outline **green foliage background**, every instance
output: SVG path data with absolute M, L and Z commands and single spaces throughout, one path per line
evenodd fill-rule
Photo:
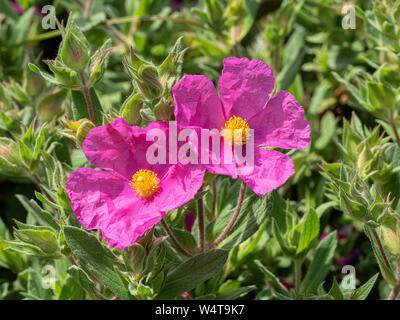
M 373 299 L 395 299 L 400 289 L 400 72 L 400 1 L 358 1 L 312 0 L 292 1 L 270 0 L 118 0 L 70 1 L 0 0 L 0 299 L 184 299 L 181 294 L 188 291 L 188 299 Z M 66 179 L 72 170 L 89 165 L 80 148 L 86 133 L 95 125 L 105 124 L 121 115 L 133 125 L 145 126 L 150 120 L 171 120 L 173 107 L 170 89 L 184 74 L 204 74 L 217 84 L 224 58 L 232 56 L 257 58 L 269 64 L 276 76 L 276 90 L 290 91 L 304 108 L 311 128 L 311 145 L 304 150 L 292 150 L 287 153 L 294 160 L 296 172 L 284 186 L 262 197 L 257 197 L 247 190 L 242 210 L 235 226 L 217 248 L 188 258 L 178 252 L 161 227 L 124 252 L 110 248 L 93 232 L 85 232 L 74 216 L 64 189 Z M 210 244 L 222 232 L 235 211 L 241 182 L 222 177 L 210 177 L 203 186 L 206 218 L 206 239 Z M 197 222 L 191 233 L 184 230 L 185 214 L 198 215 L 194 201 L 169 213 L 166 219 L 176 237 L 189 252 L 197 251 Z M 59 23 L 55 30 L 46 30 L 41 26 L 45 15 L 40 13 L 44 5 L 53 5 Z M 356 289 L 341 287 L 343 265 L 353 265 L 356 273 Z M 351 4 L 355 14 L 355 29 L 343 29 L 342 21 L 350 11 L 342 11 L 345 4 Z M 86 106 L 85 93 L 90 95 L 95 115 L 92 120 Z M 81 53 L 81 60 L 74 61 L 67 55 L 73 47 Z M 54 278 L 54 286 L 49 289 L 42 282 Z M 81 72 L 89 90 L 83 90 Z

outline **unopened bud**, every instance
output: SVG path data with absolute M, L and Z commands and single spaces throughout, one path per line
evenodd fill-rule
M 27 176 L 28 172 L 23 165 L 22 161 L 20 158 L 17 144 L 13 140 L 4 137 L 0 137 L 0 174 L 8 176 Z
M 155 115 L 157 120 L 164 121 L 169 121 L 174 112 L 174 108 L 173 105 L 169 104 L 165 99 L 161 99 L 159 103 L 155 106 L 154 111 Z
M 83 71 L 86 67 L 90 58 L 89 53 L 89 49 L 84 41 L 82 32 L 78 28 L 73 21 L 69 19 L 66 31 L 66 33 L 62 43 L 62 46 L 60 52 L 60 56 L 65 65 L 77 72 Z
M 157 99 L 162 95 L 163 91 L 163 87 L 158 79 L 158 72 L 156 68 L 152 66 L 148 65 L 143 65 L 139 68 L 137 78 L 134 80 L 138 89 L 146 99 L 151 100 Z
M 95 126 L 90 120 L 86 119 L 81 119 L 78 121 L 74 122 L 66 121 L 62 121 L 62 124 L 71 131 L 72 131 L 73 134 L 64 133 L 64 135 L 72 139 L 73 138 L 81 147 L 90 130 L 94 128 Z

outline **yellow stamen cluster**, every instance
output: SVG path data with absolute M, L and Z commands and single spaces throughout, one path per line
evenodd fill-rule
M 250 128 L 246 120 L 240 117 L 232 116 L 225 124 L 222 130 L 222 134 L 227 142 L 231 144 L 242 145 L 246 144 L 246 140 L 250 135 L 250 131 L 249 133 Z
M 150 170 L 142 169 L 136 172 L 133 176 L 129 184 L 131 188 L 133 188 L 136 193 L 143 198 L 147 199 L 153 196 L 159 189 L 159 181 L 156 173 Z

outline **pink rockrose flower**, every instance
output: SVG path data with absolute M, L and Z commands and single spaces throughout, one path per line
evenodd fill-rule
M 173 96 L 175 103 L 175 116 L 178 126 L 204 129 L 209 130 L 218 129 L 221 134 L 221 145 L 227 142 L 234 146 L 238 145 L 243 147 L 251 136 L 254 143 L 254 164 L 251 171 L 240 173 L 242 166 L 235 162 L 230 165 L 226 162 L 219 164 L 210 163 L 205 165 L 206 169 L 211 173 L 228 175 L 235 179 L 238 175 L 257 195 L 263 195 L 285 183 L 294 172 L 294 166 L 290 157 L 277 151 L 263 147 L 274 147 L 286 149 L 302 149 L 308 146 L 310 142 L 310 129 L 308 121 L 304 120 L 304 110 L 289 92 L 279 91 L 271 97 L 274 87 L 274 77 L 272 71 L 266 63 L 256 59 L 238 58 L 232 57 L 224 59 L 222 74 L 218 82 L 219 96 L 213 84 L 207 77 L 200 75 L 185 75 L 173 88 Z M 232 134 L 230 140 L 224 138 L 226 132 Z M 239 130 L 239 135 L 235 136 L 233 132 Z M 200 148 L 209 148 L 201 144 Z
M 109 245 L 122 250 L 132 245 L 138 237 L 158 223 L 164 216 L 166 212 L 182 206 L 192 199 L 202 185 L 205 170 L 200 166 L 176 164 L 150 164 L 147 158 L 146 151 L 154 142 L 146 140 L 146 131 L 153 129 L 163 130 L 168 136 L 168 127 L 164 123 L 154 122 L 148 125 L 146 129 L 130 125 L 124 118 L 118 118 L 107 125 L 94 128 L 88 133 L 83 144 L 83 152 L 91 164 L 107 171 L 101 171 L 88 168 L 81 168 L 72 172 L 68 178 L 66 185 L 66 191 L 71 201 L 72 208 L 78 220 L 87 230 L 100 229 L 104 237 Z

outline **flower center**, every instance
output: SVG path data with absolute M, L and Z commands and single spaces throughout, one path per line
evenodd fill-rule
M 232 116 L 225 124 L 223 128 L 221 133 L 224 137 L 227 142 L 231 144 L 242 145 L 246 144 L 246 140 L 250 135 L 250 131 L 249 133 L 250 128 L 246 120 L 240 117 Z
M 154 195 L 159 189 L 159 181 L 156 173 L 150 170 L 142 169 L 136 172 L 133 176 L 129 184 L 131 188 L 133 188 L 136 193 L 143 198 L 147 199 Z

